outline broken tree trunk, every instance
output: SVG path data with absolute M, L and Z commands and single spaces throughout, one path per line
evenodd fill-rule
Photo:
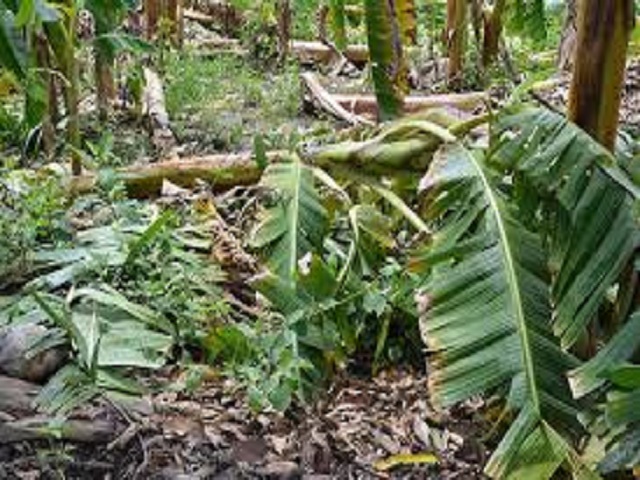
M 326 43 L 315 41 L 303 41 L 293 40 L 290 46 L 290 52 L 301 64 L 306 65 L 328 64 L 345 58 L 358 67 L 362 67 L 367 64 L 369 57 L 368 49 L 366 45 L 349 45 L 342 53 Z M 215 53 L 222 51 L 239 55 L 247 55 L 248 51 L 238 39 L 230 38 L 218 38 L 195 42 L 194 41 L 191 45 L 195 51 L 209 50 Z M 207 55 L 206 51 L 203 55 Z
M 404 113 L 411 113 L 426 109 L 442 107 L 447 107 L 468 112 L 472 112 L 482 106 L 489 101 L 489 95 L 485 92 L 469 92 L 471 93 L 449 94 L 442 94 L 426 96 L 407 96 L 404 100 Z M 352 95 L 332 94 L 334 101 L 353 114 L 374 117 L 377 115 L 377 102 L 375 96 L 371 95 Z
M 614 149 L 616 139 L 629 38 L 635 24 L 634 7 L 634 0 L 582 0 L 579 5 L 577 44 L 572 81 L 569 97 L 569 118 L 610 150 Z
M 6 376 L 0 374 L 0 412 L 4 412 L 13 415 L 19 415 L 33 413 L 33 401 L 39 392 L 40 387 L 32 383 Z
M 151 40 L 159 36 L 168 36 L 175 44 L 180 45 L 182 41 L 183 23 L 185 16 L 183 10 L 182 0 L 144 0 L 144 8 L 146 23 L 146 37 Z M 161 28 L 161 20 L 168 22 L 168 27 Z
M 290 0 L 278 0 L 277 28 L 278 50 L 278 59 L 281 64 L 286 60 L 290 53 L 292 21 L 292 12 Z
M 242 27 L 245 23 L 245 18 L 241 11 L 229 2 L 222 0 L 200 0 L 191 2 L 190 9 L 185 11 L 185 17 L 199 22 L 207 26 L 220 26 L 220 29 L 227 35 L 234 35 L 239 34 Z
M 402 113 L 404 96 L 408 91 L 408 71 L 404 49 L 402 43 L 402 29 L 397 4 L 392 1 L 364 0 L 367 37 L 371 63 L 371 74 L 379 108 L 377 109 L 379 120 L 385 121 L 393 119 Z
M 130 197 L 141 198 L 158 196 L 161 192 L 163 183 L 166 180 L 181 187 L 192 188 L 197 185 L 198 180 L 208 183 L 214 191 L 223 191 L 237 186 L 254 184 L 261 178 L 262 170 L 253 157 L 253 152 L 246 153 L 213 155 L 198 158 L 175 160 L 140 166 L 131 166 L 116 171 L 116 178 L 124 183 Z M 96 175 L 85 175 L 71 180 L 70 187 L 72 194 L 77 195 L 89 192 L 96 186 L 98 179 Z M 279 151 L 268 153 L 268 162 L 276 162 L 285 160 L 288 156 L 287 152 Z
M 160 6 L 158 0 L 144 0 L 145 26 L 145 30 L 147 39 L 151 40 L 155 37 L 159 19 L 160 17 Z
M 44 153 L 48 157 L 52 156 L 55 146 L 55 129 L 57 106 L 57 99 L 55 85 L 55 78 L 52 73 L 52 64 L 49 49 L 49 45 L 45 36 L 41 33 L 37 34 L 33 34 L 33 40 L 35 45 L 37 65 L 41 83 L 46 86 L 47 93 L 45 110 L 42 119 L 42 145 Z M 27 95 L 27 104 L 31 101 Z
M 49 417 L 37 414 L 33 402 L 41 390 L 40 386 L 18 379 L 0 375 L 0 413 L 4 421 L 0 421 L 0 444 L 6 444 L 29 440 L 54 439 L 66 440 L 85 443 L 107 443 L 116 438 L 122 426 L 115 422 L 92 419 L 66 419 L 62 421 Z
M 306 41 L 294 41 L 292 43 L 292 53 L 302 64 L 316 64 L 329 63 L 340 58 L 339 53 L 333 48 L 322 42 Z M 351 62 L 358 66 L 364 66 L 369 60 L 369 52 L 366 45 L 349 45 L 340 53 Z

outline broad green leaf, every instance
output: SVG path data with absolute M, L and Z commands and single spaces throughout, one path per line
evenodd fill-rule
M 78 289 L 73 291 L 69 301 L 72 302 L 78 299 L 86 299 L 91 300 L 100 305 L 114 307 L 130 315 L 138 321 L 158 329 L 166 333 L 174 333 L 174 328 L 170 322 L 152 310 L 144 306 L 131 302 L 122 294 L 106 286 L 101 289 L 87 287 Z
M 162 367 L 166 362 L 170 350 L 174 343 L 171 336 L 153 331 L 138 322 L 128 321 L 130 322 L 115 322 L 104 332 L 101 338 L 97 363 L 99 367 L 133 367 L 155 369 Z
M 515 420 L 487 464 L 486 472 L 494 478 L 513 478 L 548 479 L 573 454 L 571 444 L 573 435 L 582 430 L 576 419 L 578 409 L 571 396 L 565 372 L 578 363 L 561 350 L 550 330 L 552 314 L 549 293 L 550 280 L 541 238 L 517 220 L 518 213 L 495 184 L 483 161 L 457 143 L 442 147 L 421 183 L 426 202 L 430 203 L 429 218 L 437 228 L 426 249 L 431 258 L 421 298 L 422 332 L 430 353 L 430 396 L 436 405 L 447 406 L 499 388 L 510 388 L 508 408 L 516 413 Z
M 278 196 L 277 203 L 266 211 L 262 220 L 252 234 L 251 245 L 255 248 L 267 250 L 267 263 L 283 281 L 292 285 L 295 281 L 299 261 L 304 255 L 321 251 L 322 244 L 327 224 L 327 215 L 315 186 L 313 169 L 303 164 L 297 159 L 289 163 L 271 165 L 264 173 L 261 184 L 273 190 Z
M 613 392 L 608 396 L 605 413 L 608 424 L 613 427 L 628 426 L 632 424 L 640 422 L 640 408 L 637 407 L 640 405 L 640 388 L 627 392 Z
M 565 348 L 572 347 L 596 315 L 606 297 L 607 291 L 618 279 L 640 242 L 640 235 L 634 219 L 632 205 L 637 196 L 637 187 L 618 181 L 625 176 L 610 153 L 584 132 L 556 113 L 539 109 L 527 109 L 502 116 L 495 125 L 489 161 L 494 167 L 513 177 L 516 191 L 522 194 L 521 205 L 527 205 L 531 222 L 542 212 L 547 220 L 543 227 L 549 232 L 550 260 L 551 269 L 555 274 L 552 293 L 556 311 L 553 328 Z
M 129 251 L 127 256 L 126 263 L 131 264 L 144 250 L 149 245 L 150 245 L 163 230 L 166 225 L 174 218 L 173 211 L 167 210 L 160 215 L 129 247 Z
M 640 389 L 640 365 L 623 365 L 609 371 L 606 376 L 615 386 L 625 389 Z

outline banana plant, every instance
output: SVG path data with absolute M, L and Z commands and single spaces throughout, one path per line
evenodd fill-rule
M 450 406 L 479 394 L 498 389 L 508 392 L 507 408 L 514 413 L 515 419 L 486 466 L 486 473 L 495 478 L 550 478 L 561 465 L 578 462 L 574 442 L 583 432 L 577 419 L 578 407 L 571 395 L 565 372 L 578 366 L 577 360 L 562 351 L 550 328 L 552 313 L 549 295 L 550 281 L 541 237 L 519 221 L 519 212 L 505 198 L 482 159 L 456 142 L 442 147 L 421 183 L 422 193 L 428 198 L 427 217 L 440 226 L 418 263 L 424 272 L 429 272 L 420 297 L 424 339 L 430 351 L 430 393 L 435 405 Z M 444 192 L 457 193 L 443 197 Z
M 385 121 L 399 116 L 402 112 L 404 95 L 408 88 L 408 71 L 403 51 L 403 32 L 410 30 L 403 27 L 400 20 L 408 21 L 409 15 L 399 16 L 399 12 L 406 12 L 410 11 L 407 0 L 391 0 L 385 1 L 365 0 L 365 12 L 368 44 L 371 64 L 371 71 L 378 104 L 379 119 Z
M 426 241 L 409 265 L 423 277 L 418 300 L 425 343 L 429 348 L 430 396 L 435 405 L 450 406 L 479 394 L 498 394 L 506 398 L 504 418 L 513 420 L 485 469 L 494 478 L 550 479 L 562 469 L 579 478 L 597 478 L 598 473 L 632 466 L 637 457 L 639 419 L 633 407 L 638 391 L 632 376 L 638 373 L 632 361 L 640 346 L 635 274 L 635 255 L 640 239 L 634 207 L 640 192 L 614 155 L 566 118 L 547 110 L 526 108 L 507 111 L 492 121 L 489 149 L 471 151 L 459 140 L 470 126 L 447 122 L 438 116 L 392 122 L 375 138 L 326 148 L 313 158 L 337 174 L 349 175 L 345 161 L 370 175 L 397 178 L 402 172 L 429 168 L 421 183 L 421 215 Z M 581 446 L 588 437 L 609 447 L 604 457 L 582 459 Z M 595 331 L 600 331 L 601 350 L 581 348 L 581 341 Z M 612 332 L 606 318 L 613 316 L 619 329 Z M 470 124 L 488 120 L 480 118 Z
M 495 478 L 551 479 L 560 468 L 582 478 L 596 478 L 595 466 L 582 461 L 578 447 L 588 433 L 580 419 L 589 411 L 582 400 L 614 382 L 607 380 L 607 372 L 618 364 L 631 359 L 638 346 L 637 335 L 638 321 L 626 293 L 629 286 L 619 284 L 615 310 L 621 312 L 623 328 L 591 361 L 584 363 L 570 353 L 609 300 L 610 290 L 629 267 L 638 244 L 638 230 L 633 213 L 633 203 L 638 197 L 638 190 L 617 165 L 612 156 L 584 132 L 559 115 L 544 110 L 527 110 L 502 116 L 492 127 L 492 146 L 487 153 L 469 151 L 459 141 L 450 139 L 436 154 L 421 184 L 423 213 L 434 232 L 421 253 L 414 258 L 413 266 L 425 276 L 418 303 L 422 316 L 424 339 L 429 349 L 431 399 L 438 405 L 449 406 L 480 393 L 505 392 L 506 410 L 515 418 L 486 466 L 486 473 Z M 623 424 L 629 427 L 626 440 L 637 434 L 637 417 L 628 406 L 634 398 L 635 390 L 611 396 L 604 416 L 612 429 Z M 627 465 L 633 455 L 621 445 L 619 431 L 615 450 L 605 460 L 610 465 L 623 454 Z
M 609 149 L 614 150 L 617 135 L 619 111 L 625 74 L 627 51 L 631 34 L 635 26 L 635 2 L 631 0 L 623 0 L 612 2 L 602 1 L 579 2 L 577 39 L 572 83 L 570 91 L 569 110 L 570 118 L 588 132 Z

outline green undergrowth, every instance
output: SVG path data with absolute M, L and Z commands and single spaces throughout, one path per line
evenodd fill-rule
M 252 66 L 247 60 L 230 55 L 221 54 L 213 57 L 205 58 L 196 52 L 173 53 L 167 58 L 165 75 L 167 108 L 180 142 L 186 144 L 196 143 L 195 149 L 201 151 L 235 151 L 251 149 L 255 135 L 261 135 L 268 141 L 270 148 L 287 148 L 298 143 L 309 130 L 323 128 L 325 124 L 301 115 L 301 94 L 298 67 L 291 64 L 281 69 L 265 70 Z
M 210 210 L 198 207 L 162 208 L 152 203 L 127 200 L 118 185 L 63 205 L 56 199 L 64 198 L 55 187 L 41 189 L 42 185 L 56 185 L 55 177 L 34 179 L 29 173 L 20 179 L 18 171 L 1 177 L 2 193 L 13 201 L 3 207 L 2 218 L 16 222 L 15 241 L 0 244 L 2 259 L 14 257 L 21 260 L 2 265 L 11 270 L 2 272 L 8 283 L 0 285 L 0 327 L 37 322 L 48 327 L 39 338 L 29 338 L 30 356 L 52 347 L 62 348 L 70 353 L 70 361 L 49 380 L 37 401 L 47 411 L 64 414 L 80 404 L 100 394 L 120 396 L 142 393 L 135 371 L 155 370 L 170 362 L 191 362 L 200 359 L 205 333 L 231 315 L 220 285 L 226 275 L 208 256 L 211 249 Z

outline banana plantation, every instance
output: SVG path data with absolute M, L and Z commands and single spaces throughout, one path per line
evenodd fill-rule
M 441 479 L 580 480 L 640 478 L 640 27 L 640 2 L 623 0 L 0 0 L 0 479 Z

